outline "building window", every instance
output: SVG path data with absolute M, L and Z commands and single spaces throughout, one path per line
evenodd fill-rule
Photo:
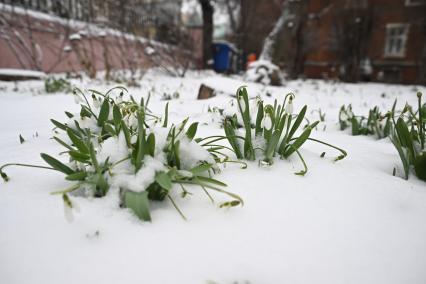
M 405 57 L 405 49 L 408 36 L 409 24 L 388 24 L 386 27 L 386 35 L 385 48 L 384 55 L 390 57 Z
M 406 0 L 405 3 L 406 6 L 417 6 L 424 5 L 426 4 L 426 0 Z

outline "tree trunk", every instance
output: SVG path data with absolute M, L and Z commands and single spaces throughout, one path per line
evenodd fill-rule
M 259 58 L 261 60 L 269 61 L 274 63 L 273 61 L 275 53 L 277 47 L 277 43 L 279 36 L 285 25 L 288 20 L 291 19 L 292 15 L 290 11 L 290 1 L 284 1 L 282 8 L 282 13 L 280 17 L 275 24 L 274 28 L 272 30 L 266 38 Z
M 213 33 L 213 17 L 214 9 L 210 1 L 211 0 L 199 0 L 202 9 L 203 25 L 203 62 L 204 68 L 208 68 L 211 64 L 210 63 L 213 57 L 213 49 L 212 45 Z

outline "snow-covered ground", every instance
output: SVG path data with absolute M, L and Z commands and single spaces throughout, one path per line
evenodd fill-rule
M 231 164 L 217 177 L 228 184 L 228 190 L 242 196 L 245 206 L 223 210 L 216 205 L 226 198 L 218 194 L 214 206 L 198 188 L 192 188 L 193 195 L 184 199 L 175 199 L 189 220 L 185 222 L 168 202 L 154 204 L 152 210 L 153 223 L 142 223 L 128 211 L 118 207 L 117 196 L 111 195 L 101 199 L 72 198 L 81 207 L 72 224 L 64 220 L 62 198 L 48 193 L 68 187 L 63 175 L 48 171 L 24 168 L 9 168 L 7 172 L 11 179 L 8 183 L 0 182 L 0 283 L 221 283 L 370 283 L 379 284 L 426 283 L 426 184 L 412 175 L 408 181 L 392 175 L 393 168 L 397 167 L 397 175 L 403 175 L 398 153 L 387 139 L 377 141 L 374 137 L 354 136 L 338 130 L 337 119 L 340 105 L 351 103 L 356 114 L 367 114 L 368 109 L 376 105 L 387 110 L 397 97 L 400 109 L 406 101 L 414 105 L 419 87 L 376 84 L 346 84 L 310 80 L 289 82 L 283 87 L 266 87 L 256 84 L 248 84 L 249 96 L 261 95 L 265 100 L 282 99 L 290 90 L 296 94 L 295 111 L 307 103 L 309 119 L 318 119 L 318 108 L 326 113 L 326 120 L 312 136 L 345 148 L 349 155 L 345 160 L 333 163 L 335 153 L 319 145 L 308 143 L 301 148 L 310 169 L 304 178 L 293 174 L 302 168 L 299 160 L 276 161 L 272 167 L 261 167 L 251 162 L 246 170 Z M 0 163 L 19 162 L 43 164 L 39 152 L 55 155 L 62 149 L 52 138 L 52 126 L 49 119 L 65 120 L 64 110 L 78 111 L 71 94 L 44 95 L 42 81 L 13 83 L 0 83 Z M 164 106 L 163 94 L 179 93 L 179 98 L 170 100 L 170 119 L 176 123 L 189 116 L 191 121 L 201 121 L 200 134 L 223 134 L 218 115 L 207 111 L 209 107 L 227 107 L 237 87 L 246 83 L 237 78 L 227 78 L 211 74 L 191 74 L 185 79 L 167 77 L 151 73 L 143 79 L 141 88 L 129 90 L 134 97 L 144 96 L 150 91 L 154 93 L 150 103 L 152 111 L 162 114 Z M 215 86 L 224 92 L 209 100 L 196 101 L 199 86 L 202 82 Z M 104 91 L 111 87 L 101 82 L 72 81 L 76 86 Z M 19 144 L 19 134 L 25 138 L 25 143 Z M 327 152 L 325 159 L 319 157 L 323 151 Z

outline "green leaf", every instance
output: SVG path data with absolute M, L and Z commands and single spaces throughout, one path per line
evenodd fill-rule
M 66 148 L 70 150 L 74 150 L 74 148 L 73 148 L 67 144 L 62 140 L 55 136 L 54 135 L 53 139 Z
M 418 178 L 424 181 L 426 181 L 426 152 L 422 152 L 416 157 L 414 165 L 415 172 Z
M 288 142 L 293 136 L 296 131 L 299 127 L 303 120 L 307 110 L 307 106 L 305 105 L 302 109 L 297 116 L 297 117 L 287 137 L 286 136 L 287 142 Z
M 101 197 L 105 196 L 108 191 L 109 187 L 109 186 L 105 178 L 99 170 L 97 174 L 96 175 L 95 197 Z
M 81 172 L 76 172 L 67 176 L 66 179 L 72 181 L 81 180 L 79 181 L 83 180 L 87 177 L 87 173 L 83 171 L 79 171 Z
M 255 132 L 255 136 L 261 135 L 262 133 L 262 126 L 261 126 L 263 118 L 264 118 L 264 114 L 263 101 L 260 101 L 258 106 L 258 110 L 256 120 Z
M 65 131 L 67 128 L 67 126 L 53 119 L 50 119 L 50 120 L 56 127 Z
M 191 169 L 190 172 L 192 172 L 193 175 L 197 175 L 201 173 L 205 172 L 211 169 L 213 165 L 212 164 L 204 163 L 202 164 L 201 164 Z
M 360 127 L 359 123 L 355 117 L 354 116 L 351 120 L 352 128 L 352 135 L 356 136 L 359 135 L 360 135 Z
M 131 148 L 131 138 L 130 131 L 129 129 L 123 119 L 121 122 L 121 126 L 125 137 L 126 143 L 129 148 Z
M 73 150 L 68 152 L 71 158 L 76 161 L 80 162 L 85 163 L 90 159 L 90 156 L 87 154 L 86 154 L 76 151 Z
M 409 162 L 403 147 L 401 145 L 396 135 L 393 135 L 395 136 L 391 138 L 391 140 L 397 150 L 404 168 L 405 179 L 408 179 L 409 173 Z
M 195 137 L 196 131 L 197 133 L 198 122 L 195 122 L 191 124 L 186 133 L 186 137 L 187 136 L 189 140 L 191 140 Z
M 96 171 L 96 172 L 100 172 L 99 167 L 99 166 L 96 155 L 94 147 L 92 143 L 90 143 L 89 147 L 89 151 L 91 162 L 92 160 L 92 165 L 93 165 Z
M 113 109 L 113 119 L 116 132 L 117 133 L 119 133 L 120 128 L 122 119 L 122 115 L 119 107 L 117 106 L 119 105 L 114 104 Z
M 279 140 L 281 136 L 281 131 L 276 129 L 270 139 L 265 152 L 265 158 L 267 162 L 271 162 L 273 156 L 275 152 L 277 146 L 279 142 Z
M 85 154 L 88 154 L 89 152 L 89 150 L 85 143 L 75 135 L 72 130 L 68 128 L 67 131 L 66 131 L 70 139 L 75 147 L 81 152 Z
M 73 114 L 67 111 L 65 111 L 66 116 L 69 118 L 73 118 L 75 116 Z
M 40 154 L 40 155 L 42 159 L 56 170 L 64 173 L 68 175 L 69 175 L 75 172 L 72 169 L 65 165 L 61 162 L 47 154 L 43 153 Z
M 238 159 L 243 159 L 243 156 L 236 137 L 235 131 L 230 120 L 226 119 L 225 118 L 224 126 L 225 134 L 229 143 L 234 151 Z
M 20 142 L 20 144 L 22 144 L 26 141 L 25 140 L 22 136 L 21 133 L 19 136 Z
M 212 178 L 201 176 L 197 176 L 196 179 L 205 183 L 208 183 L 220 186 L 226 187 L 228 185 L 218 180 Z
M 311 133 L 312 128 L 313 128 L 318 124 L 316 123 L 313 124 L 304 130 L 304 132 L 291 144 L 289 144 L 289 146 L 284 153 L 284 157 L 287 158 L 291 155 L 302 146 L 309 137 Z
M 124 202 L 123 202 L 125 207 L 130 209 L 135 213 L 138 218 L 144 221 L 151 221 L 151 218 L 149 210 L 149 206 L 148 193 L 147 191 L 139 192 L 126 191 L 124 194 Z
M 172 187 L 172 183 L 171 179 L 169 175 L 163 172 L 160 173 L 155 176 L 155 181 L 163 188 L 169 191 Z
M 142 110 L 138 111 L 138 133 L 137 146 L 137 150 L 135 160 L 135 164 L 136 172 L 141 168 L 143 159 L 144 159 L 146 143 L 146 135 L 144 125 L 145 116 Z
M 180 157 L 179 153 L 180 141 L 177 141 L 177 142 L 173 144 L 173 151 L 172 151 L 174 155 L 174 161 L 175 165 L 179 170 L 180 168 Z
M 113 136 L 117 136 L 116 129 L 115 131 L 116 127 L 115 129 L 114 126 L 109 123 L 105 123 L 103 129 L 104 127 L 104 129 L 109 135 Z
M 399 118 L 396 124 L 395 128 L 402 147 L 406 147 L 408 150 L 410 155 L 409 157 L 409 161 L 413 162 L 415 158 L 415 152 L 412 138 L 407 126 L 406 122 L 401 118 Z
M 103 126 L 103 125 L 108 118 L 109 114 L 110 108 L 109 102 L 107 98 L 105 98 L 101 106 L 101 107 L 98 118 L 98 126 Z
M 148 136 L 147 141 L 148 154 L 152 156 L 153 157 L 154 157 L 155 149 L 155 137 L 154 133 L 152 133 Z
M 168 121 L 168 111 L 169 103 L 167 103 L 165 107 L 165 113 L 164 118 L 163 127 L 167 127 Z

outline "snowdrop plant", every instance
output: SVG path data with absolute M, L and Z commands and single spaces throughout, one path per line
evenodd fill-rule
M 426 134 L 426 104 L 422 104 L 422 93 L 418 92 L 417 94 L 418 102 L 418 108 L 415 113 L 410 106 L 406 106 L 404 110 L 397 120 L 395 121 L 393 111 L 392 114 L 393 130 L 391 136 L 391 140 L 398 152 L 403 166 L 405 179 L 408 179 L 411 168 L 414 168 L 415 175 L 421 180 L 426 181 L 426 152 L 425 148 Z M 408 117 L 404 121 L 404 113 L 408 113 Z
M 377 106 L 369 110 L 369 114 L 368 117 L 354 115 L 351 104 L 347 106 L 343 105 L 339 112 L 339 119 L 340 129 L 344 130 L 349 127 L 351 127 L 351 134 L 355 136 L 360 135 L 376 135 L 380 139 L 390 136 L 391 126 L 391 112 L 385 113 L 387 114 L 382 114 Z M 392 109 L 394 113 L 396 104 L 396 100 Z
M 304 175 L 307 171 L 307 166 L 299 150 L 306 141 L 313 141 L 333 148 L 337 150 L 341 153 L 335 160 L 337 161 L 343 159 L 347 154 L 344 150 L 332 145 L 310 137 L 312 131 L 320 121 L 309 123 L 303 129 L 302 125 L 307 109 L 306 104 L 298 114 L 293 114 L 293 107 L 294 94 L 288 94 L 284 99 L 283 103 L 279 104 L 276 99 L 274 105 L 266 104 L 260 99 L 257 100 L 257 114 L 255 120 L 252 120 L 248 95 L 245 87 L 242 87 L 237 90 L 237 103 L 239 113 L 236 113 L 229 117 L 225 118 L 224 125 L 225 134 L 227 139 L 238 159 L 255 160 L 258 155 L 262 156 L 258 162 L 264 165 L 272 165 L 274 157 L 278 156 L 282 159 L 287 159 L 296 153 L 305 168 L 295 174 Z
M 221 162 L 217 155 L 223 147 L 213 147 L 208 137 L 195 139 L 199 123 L 195 122 L 187 127 L 188 118 L 178 125 L 168 125 L 168 103 L 165 108 L 164 116 L 161 118 L 151 113 L 148 107 L 149 97 L 137 103 L 133 97 L 128 100 L 124 99 L 125 88 L 117 87 L 103 94 L 94 90 L 88 90 L 92 95 L 92 103 L 90 103 L 85 93 L 77 89 L 74 94 L 76 101 L 80 103 L 81 109 L 77 114 L 66 112 L 69 121 L 64 123 L 51 119 L 56 129 L 53 139 L 65 148 L 61 154 L 67 157 L 66 163 L 46 153 L 41 153 L 41 157 L 49 166 L 21 164 L 6 164 L 0 167 L 0 174 L 5 181 L 10 180 L 4 170 L 8 166 L 22 166 L 54 170 L 65 174 L 65 179 L 73 183 L 69 188 L 52 193 L 62 195 L 65 207 L 69 209 L 75 208 L 69 194 L 77 191 L 86 196 L 103 197 L 112 191 L 120 195 L 120 206 L 131 209 L 141 220 L 150 221 L 149 201 L 161 201 L 168 199 L 180 214 L 185 218 L 172 196 L 172 190 L 179 186 L 184 197 L 191 193 L 187 189 L 188 185 L 195 185 L 201 188 L 213 202 L 209 189 L 228 195 L 232 200 L 221 204 L 220 207 L 231 207 L 244 203 L 239 196 L 224 190 L 226 184 L 211 177 L 220 170 L 216 162 Z M 113 99 L 112 92 L 117 88 L 121 94 Z

